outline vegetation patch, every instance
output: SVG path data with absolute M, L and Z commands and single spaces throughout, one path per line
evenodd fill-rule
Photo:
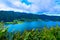
M 48 28 L 46 27 L 39 29 L 33 30 L 35 29 L 29 30 L 31 31 L 26 30 L 22 33 L 21 33 L 18 31 L 14 33 L 12 32 L 9 33 L 8 30 L 9 29 L 4 27 L 4 23 L 2 21 L 0 24 L 0 40 L 60 40 L 60 27 L 58 25 L 55 27 Z

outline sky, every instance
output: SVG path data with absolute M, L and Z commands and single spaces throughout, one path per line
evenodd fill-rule
M 23 12 L 35 14 L 46 14 L 51 15 L 49 14 L 54 15 L 59 15 L 60 17 L 60 0 L 0 0 L 0 10 L 10 11 Z

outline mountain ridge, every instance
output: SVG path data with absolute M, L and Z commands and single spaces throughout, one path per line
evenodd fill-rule
M 22 21 L 34 21 L 38 20 L 49 21 L 60 21 L 60 16 L 50 16 L 43 14 L 39 15 L 30 13 L 19 12 L 9 11 L 0 11 L 0 21 L 9 22 L 11 21 L 20 19 Z

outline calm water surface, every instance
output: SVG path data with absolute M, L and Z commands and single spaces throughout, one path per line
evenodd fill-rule
M 19 31 L 21 32 L 25 30 L 29 30 L 33 29 L 42 28 L 45 26 L 49 27 L 48 28 L 52 26 L 56 26 L 58 24 L 60 27 L 60 22 L 48 21 L 34 21 L 32 22 L 25 22 L 21 24 L 12 24 L 6 25 L 10 28 L 8 28 L 8 32 Z

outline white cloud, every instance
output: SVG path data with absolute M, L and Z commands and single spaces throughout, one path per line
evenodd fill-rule
M 2 3 L 0 3 L 0 10 L 10 10 L 10 8 L 4 4 Z
M 8 0 L 8 1 L 6 0 L 6 1 L 2 0 L 0 1 L 0 10 L 13 10 L 13 11 L 19 11 L 19 12 L 28 12 L 29 5 L 26 5 L 26 4 L 22 3 L 19 0 Z M 11 4 L 8 4 L 7 2 L 11 3 Z M 6 1 L 7 1 L 7 2 Z
M 9 0 L 9 3 L 10 1 L 13 5 L 11 6 L 15 5 L 15 7 L 27 9 L 29 6 L 23 3 L 19 0 Z
M 60 14 L 55 14 L 57 13 L 53 14 L 55 13 L 52 14 L 48 13 L 43 13 L 43 14 L 51 16 L 60 16 Z
M 47 13 L 42 13 L 44 14 L 52 16 L 60 16 L 60 5 L 55 5 L 54 7 L 50 9 Z
M 49 13 L 54 13 L 52 14 L 59 13 L 60 13 L 60 5 L 55 5 L 54 7 L 50 9 Z
M 41 11 L 42 10 L 43 11 L 43 10 L 49 11 L 50 8 L 53 7 L 55 3 L 54 2 L 53 0 L 28 0 L 33 3 L 31 6 L 32 7 L 32 9 L 36 8 L 37 10 L 36 11 Z M 34 7 L 33 5 L 35 5 Z M 35 7 L 35 6 L 37 6 Z
M 24 3 L 23 3 L 19 0 L 0 0 L 0 10 L 11 10 L 15 11 L 28 12 L 34 13 L 39 12 L 43 12 L 41 11 L 48 13 L 56 12 L 56 13 L 60 12 L 59 9 L 60 11 L 60 6 L 55 3 L 55 0 L 27 0 L 33 4 L 27 5 Z M 55 12 L 55 10 L 56 10 L 56 11 Z

